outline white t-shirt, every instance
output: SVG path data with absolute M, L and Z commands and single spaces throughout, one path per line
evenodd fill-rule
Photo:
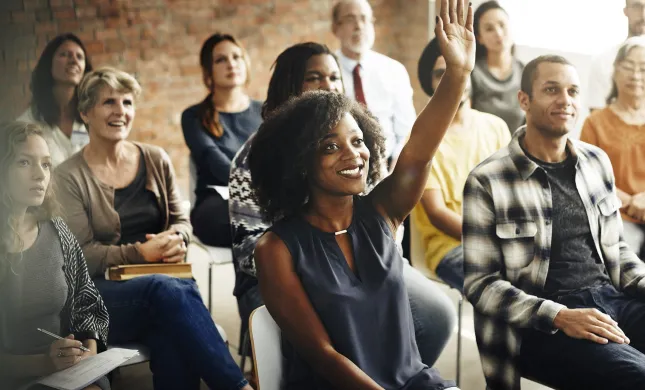
M 622 43 L 612 47 L 594 58 L 591 65 L 590 77 L 588 86 L 587 97 L 587 106 L 591 109 L 602 109 L 607 105 L 606 100 L 611 91 L 613 74 L 614 68 L 613 63 Z
M 40 125 L 43 130 L 43 135 L 49 146 L 52 160 L 52 165 L 56 167 L 81 149 L 89 143 L 89 136 L 84 124 L 79 122 L 74 121 L 71 137 L 63 133 L 58 126 L 51 126 L 45 122 L 35 118 L 31 108 L 28 108 L 17 120 L 36 124 Z
M 416 118 L 416 112 L 412 101 L 413 91 L 407 70 L 401 63 L 382 54 L 369 50 L 360 61 L 361 67 L 361 79 L 365 98 L 368 109 L 376 116 L 381 126 L 383 135 L 386 139 L 386 157 L 397 157 L 406 141 Z M 355 99 L 355 91 L 353 81 L 353 70 L 359 62 L 343 55 L 339 50 L 336 54 L 339 58 L 344 85 L 345 95 Z

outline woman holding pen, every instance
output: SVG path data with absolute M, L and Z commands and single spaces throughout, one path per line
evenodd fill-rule
M 41 128 L 37 125 L 23 122 L 13 122 L 0 127 L 0 389 L 17 389 L 35 379 L 72 366 L 85 358 L 105 350 L 108 330 L 108 313 L 98 292 L 88 274 L 84 257 L 78 242 L 62 220 L 57 217 L 51 179 L 52 158 Z M 86 389 L 109 389 L 110 385 L 105 377 Z M 38 328 L 67 337 L 52 342 L 52 337 L 39 331 Z

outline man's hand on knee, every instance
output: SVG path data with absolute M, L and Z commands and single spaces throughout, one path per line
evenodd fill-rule
M 618 324 L 612 318 L 596 309 L 570 309 L 564 308 L 556 316 L 554 320 L 554 326 L 565 333 L 569 337 L 580 339 L 587 339 L 600 344 L 606 344 L 610 341 L 629 344 L 630 340 L 618 326 Z

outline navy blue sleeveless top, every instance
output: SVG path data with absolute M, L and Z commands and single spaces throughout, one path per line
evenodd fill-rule
M 279 221 L 270 228 L 286 245 L 292 256 L 295 270 L 314 308 L 321 320 L 336 350 L 355 364 L 378 384 L 388 390 L 412 390 L 431 389 L 441 390 L 455 385 L 451 382 L 442 380 L 436 371 L 423 364 L 417 348 L 410 306 L 402 275 L 403 260 L 397 249 L 395 240 L 386 221 L 373 207 L 369 198 L 355 197 L 353 219 L 346 233 L 351 237 L 356 273 L 351 270 L 338 244 L 334 233 L 325 232 L 313 226 L 300 216 Z M 330 390 L 334 388 L 326 380 L 317 375 L 287 340 L 282 337 L 282 348 L 284 359 L 283 389 L 304 389 Z

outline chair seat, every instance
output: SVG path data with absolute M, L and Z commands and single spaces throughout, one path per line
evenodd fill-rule
M 128 343 L 124 344 L 113 344 L 108 347 L 108 349 L 117 348 L 122 348 L 127 349 L 136 350 L 140 353 L 138 355 L 121 364 L 119 367 L 126 367 L 141 363 L 148 362 L 150 359 L 150 352 L 147 346 L 143 344 L 139 343 Z M 228 340 L 227 335 L 224 329 L 218 324 L 216 324 L 217 329 L 225 343 L 228 344 Z
M 195 236 L 193 238 L 193 242 L 204 249 L 213 263 L 218 265 L 232 263 L 232 249 L 228 247 L 220 247 L 210 246 L 203 243 Z

